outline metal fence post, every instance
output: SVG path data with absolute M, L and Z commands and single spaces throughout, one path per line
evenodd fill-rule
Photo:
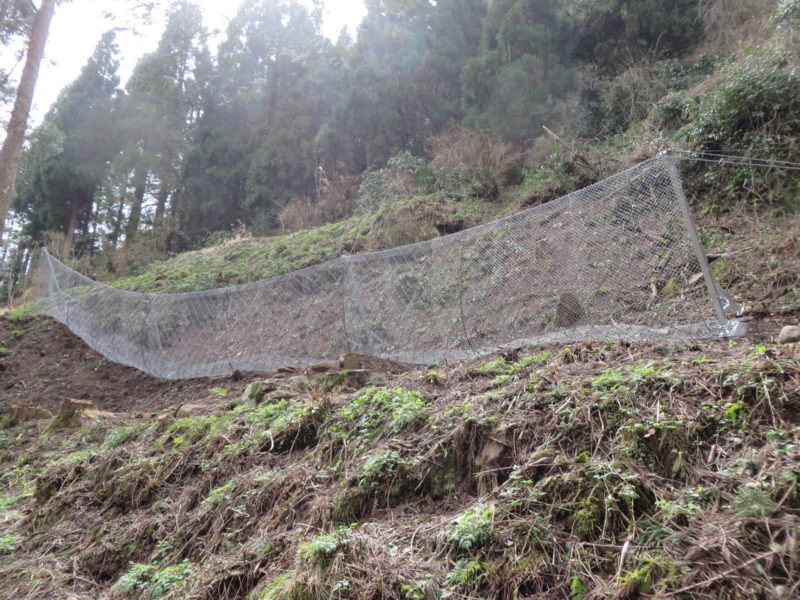
M 666 154 L 664 158 L 672 186 L 675 194 L 679 200 L 686 224 L 689 238 L 704 277 L 705 283 L 718 320 L 723 327 L 727 327 L 728 322 L 708 263 L 704 249 L 700 241 L 696 226 L 681 181 L 677 166 L 677 159 Z

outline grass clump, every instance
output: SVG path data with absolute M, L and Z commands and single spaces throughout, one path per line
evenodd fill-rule
M 185 586 L 188 579 L 192 576 L 194 569 L 187 559 L 178 564 L 161 568 L 158 563 L 143 564 L 137 563 L 131 563 L 127 572 L 120 577 L 112 588 L 136 597 L 155 599 L 160 598 L 177 588 Z
M 609 367 L 590 380 L 591 389 L 599 393 L 600 397 L 605 400 L 621 395 L 629 395 L 633 393 L 641 393 L 647 391 L 667 390 L 675 388 L 679 384 L 679 380 L 674 372 L 669 368 L 663 366 L 652 360 L 640 361 L 635 365 L 622 367 Z
M 299 556 L 305 561 L 311 565 L 322 566 L 326 565 L 338 552 L 346 548 L 354 541 L 353 530 L 353 526 L 341 526 L 330 533 L 322 534 L 310 541 L 302 544 L 298 547 Z
M 316 439 L 318 428 L 325 419 L 327 412 L 327 408 L 325 403 L 316 404 L 305 400 L 288 400 L 284 399 L 274 403 L 262 405 L 246 413 L 245 421 L 256 429 L 251 433 L 261 449 L 271 451 L 282 451 L 292 448 L 299 448 L 304 447 Z M 230 445 L 226 448 L 231 452 L 236 453 L 237 449 L 234 445 Z
M 427 420 L 425 410 L 430 407 L 430 403 L 425 400 L 420 393 L 399 387 L 392 388 L 370 388 L 340 411 L 339 415 L 345 423 L 349 423 L 353 434 L 361 436 L 374 437 L 385 429 L 394 434 L 417 427 Z
M 127 427 L 123 427 L 112 432 L 107 438 L 105 442 L 105 449 L 114 449 L 128 442 L 133 437 L 134 429 Z
M 496 385 L 502 385 L 511 379 L 512 376 L 532 366 L 541 366 L 546 364 L 550 357 L 550 352 L 541 352 L 534 355 L 515 360 L 502 357 L 478 367 L 476 370 L 481 373 L 495 376 L 492 383 Z
M 207 436 L 210 432 L 218 430 L 222 428 L 222 424 L 217 416 L 202 416 L 198 417 L 189 417 L 179 420 L 168 427 L 167 434 L 167 438 L 171 440 L 175 447 L 183 447 L 196 442 Z

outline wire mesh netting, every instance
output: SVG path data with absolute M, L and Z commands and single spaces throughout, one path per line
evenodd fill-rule
M 664 155 L 554 201 L 469 230 L 396 249 L 348 256 L 256 283 L 201 292 L 153 295 L 119 290 L 90 280 L 43 252 L 38 280 L 42 311 L 60 321 L 106 358 L 166 379 L 224 375 L 234 370 L 270 372 L 283 365 L 300 366 L 337 359 L 344 352 L 368 354 L 416 364 L 467 359 L 503 348 L 582 340 L 603 341 L 626 339 L 667 340 L 735 336 L 743 333 L 743 324 L 725 317 L 732 304 L 712 279 L 684 196 L 674 159 Z

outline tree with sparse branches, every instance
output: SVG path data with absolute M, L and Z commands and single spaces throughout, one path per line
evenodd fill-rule
M 55 8 L 56 0 L 42 0 L 34 18 L 29 37 L 25 63 L 16 93 L 15 100 L 2 149 L 0 149 L 0 241 L 2 241 L 5 225 L 5 220 L 13 199 L 13 191 L 30 111 L 32 104 L 34 91 L 50 25 Z M 3 2 L 4 23 L 8 0 Z

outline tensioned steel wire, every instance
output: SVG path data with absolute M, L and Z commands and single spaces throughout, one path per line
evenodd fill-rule
M 43 251 L 38 279 L 41 310 L 63 323 L 107 359 L 129 365 L 160 378 L 175 379 L 223 375 L 235 370 L 271 372 L 282 366 L 302 366 L 336 359 L 347 351 L 419 364 L 467 359 L 505 348 L 574 341 L 653 340 L 673 341 L 740 336 L 745 324 L 727 317 L 735 307 L 713 280 L 684 195 L 674 157 L 660 156 L 565 197 L 472 229 L 404 247 L 365 254 L 349 255 L 275 278 L 239 286 L 200 292 L 156 295 L 120 290 L 89 280 Z

